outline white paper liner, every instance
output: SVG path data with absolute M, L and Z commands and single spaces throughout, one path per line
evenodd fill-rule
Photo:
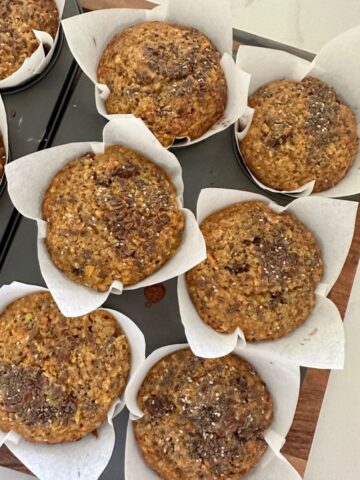
M 62 313 L 67 316 L 80 316 L 99 307 L 106 299 L 110 293 L 122 294 L 123 286 L 121 282 L 115 281 L 107 292 L 97 292 L 74 282 L 65 276 L 55 265 L 50 258 L 44 240 L 46 233 L 46 224 L 41 218 L 42 199 L 45 191 L 53 177 L 68 161 L 89 151 L 102 152 L 107 145 L 122 144 L 139 152 L 164 169 L 175 186 L 178 196 L 178 202 L 182 207 L 183 183 L 180 165 L 176 157 L 162 146 L 141 120 L 131 116 L 123 116 L 108 123 L 103 130 L 103 143 L 95 142 L 74 143 L 43 150 L 14 161 L 7 165 L 6 170 L 9 194 L 15 206 L 24 216 L 36 220 L 38 225 L 38 253 L 40 268 L 45 281 Z M 185 226 L 182 242 L 175 255 L 159 270 L 145 279 L 125 289 L 135 289 L 163 282 L 188 270 L 206 258 L 206 246 L 195 217 L 190 210 L 182 208 L 185 218 Z
M 299 394 L 300 378 L 299 368 L 260 348 L 248 344 L 245 348 L 243 344 L 238 344 L 234 350 L 236 354 L 242 357 L 252 365 L 265 383 L 272 396 L 274 404 L 274 419 L 272 425 L 265 434 L 265 439 L 270 447 L 259 464 L 246 478 L 253 480 L 297 480 L 301 478 L 280 452 L 293 420 Z M 137 405 L 137 394 L 140 387 L 149 370 L 162 358 L 179 349 L 187 348 L 187 344 L 180 344 L 163 347 L 153 352 L 131 379 L 125 393 L 125 402 L 130 412 L 127 435 L 125 457 L 125 480 L 155 480 L 159 479 L 158 475 L 148 467 L 136 442 L 133 431 L 132 422 L 144 415 Z
M 115 434 L 112 419 L 125 408 L 124 394 L 114 402 L 108 413 L 108 420 L 98 430 L 98 438 L 91 434 L 78 441 L 55 445 L 35 444 L 27 441 L 22 437 L 14 432 L 5 433 L 0 431 L 0 446 L 4 443 L 21 462 L 41 480 L 67 480 L 72 479 L 97 480 L 100 475 L 107 465 L 113 452 L 115 441 Z M 131 352 L 131 365 L 129 379 L 145 361 L 145 339 L 139 328 L 126 316 L 111 309 L 104 309 L 115 317 L 127 337 Z M 47 291 L 46 288 L 14 282 L 0 288 L 0 313 L 11 302 L 26 295 L 39 291 Z
M 248 89 L 250 78 L 247 73 L 236 67 L 232 57 L 232 27 L 229 0 L 198 0 L 194 2 L 190 0 L 169 0 L 167 5 L 157 7 L 152 10 L 128 9 L 110 9 L 95 11 L 63 20 L 62 24 L 71 52 L 82 69 L 95 85 L 95 91 L 96 105 L 99 113 L 108 119 L 121 116 L 107 114 L 105 102 L 110 92 L 107 86 L 97 82 L 97 68 L 104 50 L 114 36 L 131 25 L 156 20 L 195 27 L 207 35 L 222 54 L 221 64 L 226 78 L 228 90 L 228 99 L 226 109 L 222 118 L 201 137 L 192 141 L 188 138 L 174 144 L 173 147 L 193 144 L 203 140 L 225 129 L 239 119 L 246 109 Z
M 5 107 L 3 103 L 1 95 L 0 96 L 0 133 L 2 137 L 6 155 L 5 164 L 8 162 L 9 155 L 8 134 L 8 129 L 6 112 Z M 4 177 L 0 175 L 0 186 Z
M 326 297 L 336 281 L 346 260 L 354 232 L 358 203 L 319 197 L 308 197 L 296 199 L 286 207 L 281 207 L 264 196 L 248 192 L 233 190 L 210 188 L 201 191 L 197 206 L 197 216 L 199 224 L 212 213 L 238 202 L 257 200 L 262 201 L 276 212 L 288 211 L 295 215 L 315 235 L 321 250 L 324 263 L 324 275 L 316 290 L 316 306 L 304 324 L 288 335 L 278 340 L 255 342 L 255 346 L 271 352 L 288 361 L 308 367 L 341 369 L 344 363 L 344 331 L 340 314 L 336 306 Z M 240 328 L 229 334 L 218 333 L 204 322 L 198 314 L 189 296 L 184 275 L 178 278 L 178 296 L 181 319 L 184 326 L 187 339 L 194 353 L 202 357 L 218 357 L 231 353 L 238 341 L 246 344 L 244 335 Z
M 40 74 L 48 65 L 53 55 L 59 36 L 59 26 L 54 40 L 48 32 L 33 30 L 34 33 L 39 42 L 39 46 L 31 56 L 26 59 L 19 69 L 9 76 L 4 79 L 0 80 L 0 89 L 2 89 L 19 86 L 30 79 L 35 75 Z M 65 4 L 65 0 L 54 0 L 59 12 L 59 20 L 61 20 Z M 48 49 L 47 53 L 45 55 L 45 47 Z
M 360 137 L 360 71 L 359 67 L 360 59 L 360 25 L 337 36 L 322 47 L 313 62 L 309 62 L 296 56 L 283 51 L 258 47 L 240 46 L 236 62 L 238 67 L 248 72 L 251 76 L 249 95 L 253 93 L 260 87 L 275 80 L 284 79 L 299 81 L 308 76 L 316 77 L 334 87 L 336 91 L 352 109 L 357 119 L 357 130 Z M 344 197 L 360 193 L 360 148 L 353 165 L 345 177 L 335 186 L 325 191 L 316 193 L 317 196 L 330 197 Z M 236 138 L 240 141 L 245 137 L 251 124 L 254 109 L 247 107 L 246 111 L 235 126 Z M 310 182 L 297 190 L 287 191 L 277 190 L 264 185 L 246 168 L 256 184 L 266 191 L 293 194 L 297 196 L 306 196 L 312 193 L 314 181 Z M 238 147 L 241 154 L 240 146 L 238 141 Z

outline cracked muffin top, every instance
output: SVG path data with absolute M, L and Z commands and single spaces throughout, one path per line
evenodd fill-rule
M 221 55 L 205 35 L 193 28 L 161 22 L 145 22 L 128 28 L 116 35 L 106 48 L 98 66 L 98 82 L 107 85 L 110 91 L 106 104 L 108 114 L 132 114 L 143 119 L 149 128 L 164 146 L 170 146 L 177 138 L 186 137 L 193 139 L 200 137 L 212 127 L 223 115 L 227 101 L 227 87 L 225 77 L 220 65 Z
M 27 58 L 31 56 L 38 47 L 39 43 L 34 34 L 33 30 L 45 31 L 55 38 L 57 30 L 59 26 L 59 13 L 56 5 L 53 0 L 0 0 L 0 80 L 5 79 L 19 69 Z
M 133 422 L 133 426 L 137 442 L 146 462 L 163 480 L 193 480 L 240 479 L 258 464 L 267 447 L 263 433 L 271 426 L 273 415 L 272 398 L 265 385 L 249 363 L 234 354 L 215 359 L 206 359 L 195 357 L 189 349 L 181 349 L 163 358 L 148 372 L 138 394 L 138 404 L 144 413 L 143 417 Z
M 12 430 L 23 436 L 27 441 L 43 443 L 60 443 L 78 440 L 102 425 L 113 402 L 124 390 L 130 370 L 130 348 L 126 337 L 114 317 L 105 310 L 97 310 L 81 317 L 67 318 L 62 315 L 50 294 L 46 292 L 37 292 L 18 299 L 7 306 L 0 316 L 0 429 L 6 432 Z
M 103 154 L 88 153 L 67 163 L 53 178 L 43 198 L 43 218 L 47 223 L 46 245 L 52 260 L 59 269 L 72 280 L 98 291 L 106 291 L 116 279 L 126 285 L 134 284 L 147 277 L 162 267 L 176 252 L 182 240 L 184 225 L 184 215 L 178 203 L 176 190 L 164 170 L 146 158 L 134 151 L 119 145 L 108 147 Z
M 315 180 L 314 192 L 324 191 L 334 186 L 346 175 L 354 160 L 358 150 L 357 124 L 355 115 L 349 107 L 345 104 L 332 87 L 318 79 L 311 77 L 307 77 L 299 82 L 284 80 L 274 81 L 258 89 L 249 99 L 249 105 L 256 110 L 249 131 L 240 144 L 241 153 L 246 164 L 255 177 L 267 186 L 279 190 L 297 190 L 308 182 Z

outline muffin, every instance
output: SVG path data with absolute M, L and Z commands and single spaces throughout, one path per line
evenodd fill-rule
M 320 249 L 313 234 L 289 212 L 276 213 L 260 201 L 250 201 L 232 205 L 207 217 L 201 225 L 201 230 L 205 238 L 207 249 L 207 259 L 186 273 L 186 279 L 188 292 L 199 315 L 204 322 L 220 333 L 229 333 L 240 327 L 248 341 L 275 339 L 286 335 L 302 324 L 310 314 L 315 305 L 315 290 L 322 277 L 323 265 Z
M 273 414 L 272 398 L 266 387 L 254 370 L 246 361 L 234 354 L 215 359 L 206 359 L 195 357 L 189 349 L 182 349 L 162 358 L 148 373 L 138 393 L 138 404 L 144 413 L 144 417 L 132 422 L 137 443 L 148 465 L 164 480 L 193 480 L 240 479 L 258 464 L 267 447 L 263 434 L 271 426 Z
M 240 143 L 241 153 L 244 161 L 254 176 L 266 186 L 279 190 L 295 190 L 301 188 L 308 182 L 315 180 L 314 192 L 320 192 L 335 186 L 347 173 L 353 163 L 358 150 L 357 124 L 355 115 L 337 94 L 333 88 L 316 78 L 308 77 L 299 82 L 284 80 L 274 81 L 258 89 L 249 99 L 249 105 L 255 109 L 253 120 L 248 133 Z
M 7 306 L 0 316 L 0 429 L 6 432 L 12 430 L 23 436 L 27 441 L 52 444 L 78 440 L 102 425 L 113 402 L 124 390 L 130 370 L 130 351 L 128 341 L 114 317 L 104 310 L 97 310 L 78 318 L 66 318 L 60 312 L 50 294 L 46 292 L 37 292 L 16 300 Z
M 154 21 L 131 26 L 115 36 L 105 49 L 98 66 L 98 82 L 108 86 L 110 93 L 105 105 L 109 114 L 132 114 L 141 118 L 164 146 L 170 146 L 176 138 L 187 137 L 193 140 L 200 137 L 212 127 L 223 115 L 227 101 L 227 86 L 224 74 L 220 65 L 221 55 L 206 36 L 194 28 Z
M 124 285 L 131 285 L 147 277 L 162 267 L 176 252 L 182 240 L 184 225 L 184 215 L 178 204 L 176 189 L 164 171 L 158 166 L 136 152 L 122 146 L 118 145 L 107 148 L 103 154 L 88 153 L 69 162 L 53 178 L 43 198 L 43 218 L 47 223 L 46 245 L 50 256 L 55 265 L 71 280 L 98 291 L 107 291 L 115 280 L 121 281 Z
M 38 47 L 39 43 L 34 34 L 33 30 L 45 31 L 55 38 L 59 24 L 59 13 L 56 5 L 53 0 L 0 0 L 0 80 L 5 79 L 19 69 L 27 58 L 31 56 Z
M 5 146 L 3 140 L 1 133 L 0 131 L 0 183 L 4 173 L 4 169 L 6 158 Z

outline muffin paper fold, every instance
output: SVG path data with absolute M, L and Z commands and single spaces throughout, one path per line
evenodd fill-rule
M 2 137 L 6 155 L 5 162 L 5 166 L 7 162 L 9 157 L 9 152 L 8 133 L 8 129 L 6 112 L 4 104 L 1 95 L 0 96 L 0 133 Z M 4 174 L 2 177 L 0 174 L 0 186 L 4 178 Z
M 125 406 L 124 394 L 114 402 L 108 413 L 107 420 L 97 431 L 97 436 L 90 434 L 78 441 L 54 445 L 36 444 L 27 441 L 15 432 L 4 433 L 0 431 L 0 446 L 5 443 L 14 455 L 40 480 L 67 480 L 72 479 L 97 480 L 109 462 L 115 445 L 115 433 L 113 425 L 113 418 L 122 411 Z M 145 339 L 139 328 L 126 316 L 111 309 L 104 309 L 113 315 L 126 335 L 130 346 L 131 354 L 131 363 L 129 379 L 145 361 Z M 17 299 L 29 294 L 41 291 L 48 291 L 44 288 L 17 282 L 13 282 L 0 288 L 0 313 L 10 303 Z
M 315 77 L 334 87 L 337 93 L 351 108 L 356 116 L 358 137 L 360 134 L 360 72 L 359 68 L 360 58 L 360 25 L 339 35 L 323 46 L 312 63 L 289 53 L 279 50 L 248 46 L 239 46 L 236 63 L 239 70 L 243 69 L 251 75 L 249 94 L 250 96 L 260 87 L 275 80 L 286 79 L 300 82 L 306 75 Z M 360 193 L 360 146 L 357 155 L 352 166 L 345 177 L 334 187 L 313 195 L 327 197 L 344 197 Z M 253 116 L 254 110 L 248 106 L 245 112 L 235 126 L 235 132 L 240 153 L 241 149 L 239 143 L 246 135 L 250 127 Z M 290 191 L 281 191 L 266 186 L 256 178 L 246 166 L 245 158 L 243 160 L 244 165 L 255 183 L 263 189 L 272 192 L 288 193 L 297 196 L 307 196 L 312 193 L 314 181 L 308 183 L 301 188 Z
M 316 290 L 316 306 L 304 323 L 290 334 L 276 340 L 253 342 L 246 344 L 269 352 L 295 364 L 307 367 L 341 369 L 344 363 L 344 331 L 341 316 L 336 306 L 327 296 L 338 278 L 347 257 L 351 244 L 355 226 L 358 204 L 354 202 L 318 197 L 308 197 L 296 199 L 286 207 L 280 206 L 261 195 L 243 191 L 209 188 L 201 191 L 197 205 L 197 216 L 199 224 L 212 213 L 238 202 L 261 200 L 276 212 L 289 211 L 315 235 L 320 248 L 324 265 L 324 275 Z M 178 280 L 178 296 L 181 319 L 184 326 L 187 339 L 194 353 L 201 357 L 217 357 L 226 355 L 234 349 L 238 341 L 246 347 L 244 334 L 240 328 L 229 334 L 218 333 L 201 319 L 194 306 L 187 290 L 185 275 L 181 275 Z
M 261 348 L 248 344 L 244 349 L 242 345 L 237 345 L 232 351 L 250 363 L 265 383 L 273 399 L 274 411 L 274 418 L 272 426 L 265 432 L 265 439 L 269 447 L 259 463 L 245 478 L 251 480 L 301 480 L 300 476 L 282 455 L 280 451 L 285 442 L 285 438 L 291 426 L 295 412 L 299 394 L 300 380 L 300 374 L 299 367 L 286 361 Z M 137 404 L 137 394 L 149 370 L 162 358 L 180 349 L 187 348 L 188 344 L 177 344 L 163 347 L 153 352 L 136 372 L 128 384 L 125 394 L 125 403 L 130 412 L 127 434 L 125 457 L 125 480 L 159 480 L 159 476 L 147 465 L 136 442 L 132 423 L 143 415 Z
M 38 48 L 34 51 L 32 55 L 26 59 L 19 69 L 4 79 L 0 80 L 0 89 L 15 87 L 20 85 L 29 80 L 34 76 L 41 73 L 48 65 L 53 55 L 59 36 L 60 24 L 65 4 L 65 0 L 54 0 L 55 3 L 59 12 L 59 26 L 54 40 L 49 33 L 43 31 L 33 30 L 36 37 L 39 42 Z M 48 50 L 45 54 L 45 48 Z
M 7 177 L 9 194 L 15 206 L 24 216 L 37 221 L 38 227 L 38 257 L 42 275 L 61 312 L 67 316 L 80 316 L 99 307 L 106 299 L 110 293 L 121 294 L 123 290 L 122 282 L 115 281 L 107 292 L 98 292 L 74 282 L 64 275 L 51 260 L 45 242 L 47 224 L 42 218 L 42 198 L 54 175 L 69 161 L 90 151 L 97 153 L 103 152 L 107 145 L 121 144 L 140 153 L 165 170 L 176 189 L 179 206 L 183 206 L 183 184 L 181 167 L 176 157 L 162 146 L 141 120 L 130 115 L 110 121 L 103 130 L 103 142 L 85 142 L 68 144 L 40 151 L 9 163 L 5 169 Z M 185 272 L 206 258 L 206 246 L 194 215 L 190 210 L 182 208 L 185 218 L 185 224 L 182 241 L 175 255 L 166 262 L 163 267 L 143 280 L 124 289 L 135 289 L 163 282 Z
M 107 86 L 97 82 L 97 72 L 98 64 L 107 45 L 115 35 L 132 25 L 148 21 L 161 21 L 179 24 L 196 28 L 209 37 L 222 55 L 221 65 L 226 78 L 228 90 L 228 98 L 226 107 L 223 117 L 202 136 L 192 141 L 188 138 L 183 138 L 178 142 L 174 143 L 173 147 L 193 144 L 205 139 L 225 129 L 239 119 L 246 109 L 250 76 L 236 66 L 232 56 L 233 46 L 231 12 L 229 0 L 218 2 L 214 0 L 198 0 L 194 2 L 190 0 L 169 0 L 167 4 L 150 10 L 132 9 L 113 9 L 99 10 L 76 16 L 63 20 L 62 24 L 70 50 L 81 68 L 95 85 L 95 99 L 98 112 L 107 119 L 124 116 L 120 114 L 107 114 L 105 102 L 110 92 Z

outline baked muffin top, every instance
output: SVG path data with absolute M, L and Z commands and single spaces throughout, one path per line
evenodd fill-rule
M 289 212 L 277 213 L 260 201 L 249 201 L 232 205 L 212 214 L 203 221 L 201 230 L 205 238 L 207 249 L 207 259 L 189 271 L 186 275 L 189 294 L 201 318 L 219 332 L 228 333 L 240 327 L 249 341 L 277 338 L 288 333 L 305 321 L 315 304 L 315 289 L 323 274 L 323 264 L 319 247 L 313 234 Z
M 249 99 L 249 105 L 255 109 L 254 117 L 249 131 L 240 144 L 243 159 L 255 177 L 267 186 L 279 190 L 296 190 L 310 181 L 315 180 L 314 192 L 324 191 L 334 186 L 346 175 L 354 160 L 358 150 L 357 125 L 355 115 L 330 86 L 316 78 L 307 77 L 300 82 L 285 80 L 274 81 L 258 89 Z
M 72 280 L 99 291 L 106 291 L 115 280 L 122 281 L 124 285 L 134 284 L 155 272 L 175 254 L 182 240 L 184 225 L 184 215 L 178 204 L 176 190 L 164 171 L 158 166 L 136 152 L 119 145 L 107 148 L 103 154 L 88 153 L 69 162 L 53 178 L 44 196 L 43 203 L 43 217 L 47 222 L 46 244 L 51 258 L 57 267 Z
M 23 63 L 38 47 L 39 43 L 34 34 L 33 30 L 45 31 L 55 38 L 59 23 L 59 14 L 54 0 L 0 0 L 0 80 L 4 79 L 19 69 Z
M 4 168 L 6 159 L 6 155 L 5 148 L 2 136 L 0 131 L 0 182 L 2 178 L 4 173 Z
M 170 146 L 176 138 L 185 137 L 195 139 L 201 136 L 213 126 L 223 115 L 227 101 L 227 87 L 225 77 L 220 65 L 221 55 L 205 35 L 193 28 L 161 22 L 146 22 L 129 27 L 115 36 L 105 49 L 98 67 L 98 81 L 108 86 L 111 92 L 106 102 L 108 114 L 132 114 L 143 119 L 146 124 L 164 146 Z
M 31 442 L 52 443 L 59 443 L 77 440 L 98 428 L 105 420 L 112 403 L 124 390 L 130 370 L 130 351 L 127 339 L 113 316 L 104 310 L 97 310 L 87 315 L 75 318 L 66 318 L 60 312 L 50 294 L 46 292 L 37 292 L 16 300 L 7 306 L 0 316 L 0 429 L 4 431 L 13 430 Z
M 271 396 L 266 387 L 251 365 L 235 354 L 215 359 L 204 359 L 194 356 L 189 349 L 182 349 L 162 358 L 148 373 L 138 393 L 138 403 L 145 416 L 133 422 L 136 439 L 146 461 L 153 470 L 164 480 L 192 480 L 241 479 L 259 462 L 267 447 L 263 434 L 272 424 L 273 409 Z
M 306 320 L 314 307 L 316 299 L 314 288 L 311 284 L 307 283 L 291 289 L 280 289 L 276 291 L 266 290 L 256 293 L 246 293 L 242 290 L 236 277 L 225 275 L 222 269 L 215 267 L 206 260 L 187 274 L 187 286 L 189 294 L 200 317 L 212 328 L 220 333 L 232 333 L 238 326 L 242 330 L 247 341 L 273 340 L 286 335 L 294 330 Z

